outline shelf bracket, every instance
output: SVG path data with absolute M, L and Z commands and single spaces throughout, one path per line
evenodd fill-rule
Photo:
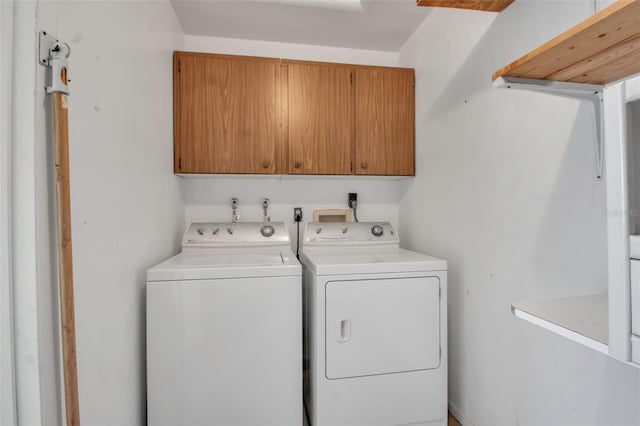
M 603 86 L 591 84 L 566 82 L 510 77 L 503 76 L 496 79 L 493 83 L 495 88 L 519 89 L 533 91 L 565 97 L 584 100 L 591 102 L 594 108 L 597 135 L 596 142 L 596 174 L 597 180 L 602 180 L 604 169 L 604 122 L 603 99 Z

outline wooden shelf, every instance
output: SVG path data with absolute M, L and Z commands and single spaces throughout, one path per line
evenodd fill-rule
M 495 12 L 500 12 L 510 5 L 515 0 L 417 0 L 417 5 L 425 7 L 434 7 L 455 8 Z
M 508 77 L 604 85 L 631 75 L 640 72 L 640 0 L 618 0 L 617 2 L 493 74 L 493 80 L 502 77 Z
M 606 294 L 586 296 L 568 298 L 552 299 L 540 301 L 525 301 L 514 303 L 511 308 L 515 316 L 594 349 L 608 355 L 608 298 Z

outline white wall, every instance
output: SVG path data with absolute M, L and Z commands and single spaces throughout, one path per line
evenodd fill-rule
M 450 266 L 450 399 L 461 415 L 477 425 L 640 425 L 640 373 L 595 352 L 517 320 L 510 314 L 509 303 L 518 299 L 589 293 L 606 288 L 604 185 L 594 180 L 593 120 L 589 109 L 574 101 L 541 94 L 491 89 L 489 76 L 494 70 L 593 12 L 591 2 L 535 2 L 520 0 L 500 15 L 444 10 L 435 10 L 398 54 L 278 43 L 184 36 L 168 2 L 102 2 L 42 3 L 38 26 L 71 43 L 71 167 L 81 416 L 83 425 L 144 425 L 144 270 L 178 250 L 179 235 L 189 220 L 229 220 L 229 197 L 240 197 L 242 220 L 260 220 L 260 198 L 272 198 L 272 220 L 291 221 L 293 205 L 305 207 L 305 220 L 316 207 L 345 207 L 347 192 L 359 192 L 362 220 L 386 219 L 400 225 L 405 246 L 446 258 Z M 368 64 L 416 66 L 417 72 L 417 179 L 249 177 L 177 178 L 172 175 L 171 51 L 175 49 Z M 18 204 L 38 214 L 20 216 L 26 238 L 35 239 L 36 230 L 50 232 L 52 192 L 45 179 L 51 176 L 50 140 L 41 136 L 34 145 L 22 144 L 18 153 L 32 162 L 20 174 L 40 189 L 16 195 Z M 44 286 L 40 322 L 55 323 L 54 268 L 45 264 L 53 240 L 46 236 L 39 240 L 38 260 L 15 271 L 17 275 L 35 270 L 20 282 Z M 35 134 L 44 136 L 47 123 L 41 68 L 36 82 L 39 122 Z M 21 360 L 35 373 L 57 361 L 34 358 Z M 39 319 L 24 306 L 23 324 L 32 328 Z M 35 415 L 48 415 L 46 425 L 55 423 L 56 413 L 45 407 Z M 45 380 L 48 389 L 58 380 L 52 373 Z M 55 340 L 43 345 L 55 349 Z
M 11 146 L 10 176 L 11 184 L 9 201 L 11 226 L 8 244 L 11 251 L 9 285 L 13 293 L 15 383 L 16 387 L 16 417 L 20 423 L 35 426 L 44 424 L 45 419 L 55 426 L 60 420 L 59 386 L 57 364 L 57 320 L 52 314 L 57 308 L 51 296 L 52 284 L 50 280 L 51 264 L 49 232 L 41 226 L 48 221 L 48 197 L 46 160 L 47 144 L 40 130 L 45 124 L 38 113 L 43 100 L 37 90 L 43 87 L 40 70 L 36 60 L 38 3 L 29 1 L 20 1 L 13 4 L 13 52 L 11 73 L 12 82 L 11 93 L 12 109 L 9 117 Z
M 417 177 L 411 182 L 400 203 L 400 224 L 405 246 L 449 260 L 449 318 L 450 404 L 465 425 L 640 425 L 640 372 L 594 351 L 515 318 L 510 311 L 510 304 L 517 300 L 606 292 L 606 234 L 604 182 L 595 181 L 595 123 L 591 109 L 578 101 L 522 91 L 492 89 L 490 77 L 494 71 L 593 13 L 593 2 L 558 1 L 550 2 L 519 0 L 499 15 L 441 9 L 433 11 L 400 51 L 400 65 L 416 67 Z
M 353 64 L 391 66 L 397 66 L 398 54 L 394 52 L 389 52 L 300 44 L 240 39 L 186 35 L 184 35 L 184 50 L 190 51 L 239 55 L 256 56 L 315 61 L 338 62 Z
M 172 51 L 182 47 L 182 31 L 169 2 L 42 2 L 39 8 L 39 26 L 71 45 L 69 114 L 70 118 L 70 160 L 78 365 L 81 421 L 85 425 L 128 425 L 145 424 L 145 273 L 147 268 L 169 256 L 177 250 L 184 217 L 177 177 L 173 176 L 172 121 Z M 51 149 L 45 149 L 50 143 L 48 98 L 44 93 L 43 70 L 40 66 L 37 88 L 40 139 L 38 143 L 45 157 L 40 159 L 40 166 L 52 177 Z M 54 224 L 52 211 L 43 207 L 42 231 Z M 55 307 L 38 307 L 40 312 L 56 314 Z M 48 204 L 50 210 L 53 193 L 49 185 Z M 46 301 L 56 304 L 54 291 Z M 44 417 L 46 426 L 54 424 L 52 418 Z M 50 280 L 55 285 L 55 273 Z
M 303 207 L 303 221 L 308 222 L 313 221 L 313 210 L 331 208 L 346 209 L 348 192 L 358 192 L 358 218 L 362 221 L 389 221 L 397 228 L 399 214 L 398 207 L 399 201 L 410 180 L 405 179 L 358 177 L 290 177 L 284 176 L 263 178 L 245 177 L 186 178 L 181 183 L 185 205 L 185 226 L 192 221 L 231 221 L 230 199 L 236 196 L 239 200 L 239 213 L 241 221 L 263 221 L 262 198 L 270 198 L 270 216 L 273 221 L 287 221 L 292 244 L 295 242 L 295 227 L 293 223 L 293 207 Z
M 261 199 L 267 197 L 272 201 L 271 220 L 290 222 L 289 231 L 293 232 L 293 207 L 301 206 L 304 210 L 304 221 L 312 221 L 313 209 L 324 208 L 347 208 L 347 194 L 354 191 L 359 194 L 359 220 L 387 220 L 398 226 L 398 203 L 407 184 L 411 179 L 397 179 L 366 177 L 229 177 L 220 176 L 203 178 L 185 178 L 180 182 L 185 204 L 185 221 L 229 221 L 231 216 L 230 197 L 239 197 L 241 220 L 262 220 Z M 397 66 L 398 53 L 284 43 L 221 38 L 185 35 L 185 50 L 203 52 L 346 63 Z
M 12 124 L 13 29 L 14 14 L 13 1 L 2 1 L 0 5 L 0 51 L 6 52 L 0 66 L 0 425 L 14 426 L 16 421 L 16 407 L 14 360 L 15 346 L 13 304 L 13 281 L 12 204 L 12 184 L 13 180 L 12 171 L 13 155 Z

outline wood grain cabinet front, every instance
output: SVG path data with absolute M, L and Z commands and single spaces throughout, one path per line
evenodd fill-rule
M 287 63 L 283 67 L 287 69 L 288 95 L 288 122 L 289 174 L 311 174 L 344 175 L 351 174 L 351 152 L 353 117 L 353 97 L 351 85 L 352 71 L 349 67 L 330 64 Z
M 410 176 L 415 175 L 415 142 L 414 138 L 415 118 L 414 95 L 414 69 L 377 68 L 369 67 L 356 69 L 355 91 L 355 173 L 362 175 L 387 175 Z
M 174 131 L 175 172 L 181 174 L 248 174 L 373 175 L 415 176 L 414 155 L 414 70 L 406 69 L 180 52 L 174 52 Z
M 281 173 L 279 160 L 281 113 L 279 106 L 280 88 L 280 61 L 276 59 L 253 58 L 176 52 L 174 56 L 174 129 L 175 169 L 176 173 L 270 174 Z

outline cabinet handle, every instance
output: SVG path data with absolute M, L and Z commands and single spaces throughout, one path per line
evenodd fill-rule
M 269 168 L 270 164 L 268 161 L 264 161 L 262 165 L 263 168 L 265 169 Z
M 368 168 L 368 163 L 366 162 L 361 162 L 361 168 L 366 169 Z
M 301 162 L 297 161 L 295 162 L 294 163 L 294 167 L 296 168 L 300 168 L 301 166 Z

